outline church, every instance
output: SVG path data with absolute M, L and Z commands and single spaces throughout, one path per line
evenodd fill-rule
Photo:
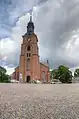
M 14 79 L 24 83 L 29 83 L 33 80 L 38 80 L 42 82 L 50 82 L 50 77 L 49 64 L 48 59 L 46 63 L 46 64 L 41 63 L 39 60 L 39 54 L 38 41 L 39 41 L 37 36 L 34 32 L 34 24 L 32 20 L 32 15 L 30 15 L 30 20 L 27 25 L 27 31 L 23 36 L 22 35 L 23 41 L 21 45 L 21 51 L 20 55 L 19 66 L 15 68 L 15 70 L 12 75 Z

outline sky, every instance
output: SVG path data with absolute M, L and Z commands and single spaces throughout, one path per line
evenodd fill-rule
M 29 14 L 32 10 L 33 17 L 33 21 L 35 26 L 35 32 L 38 37 L 39 45 L 38 43 L 39 47 L 40 60 L 44 62 L 46 62 L 46 60 L 49 60 L 50 68 L 56 68 L 60 65 L 64 65 L 69 67 L 73 72 L 74 70 L 74 69 L 79 67 L 79 0 L 0 0 L 0 65 L 5 67 L 8 71 L 8 74 L 12 73 L 15 67 L 18 66 L 19 62 L 19 58 L 21 47 L 22 39 L 22 35 L 24 35 L 25 34 L 27 30 L 26 28 L 27 24 L 29 21 Z

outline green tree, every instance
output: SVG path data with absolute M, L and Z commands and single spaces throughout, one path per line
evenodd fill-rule
M 68 67 L 61 65 L 58 67 L 58 79 L 63 83 L 71 83 L 72 79 L 72 73 L 69 69 Z
M 76 77 L 79 77 L 79 69 L 76 69 L 74 73 L 75 78 Z
M 0 66 L 0 82 L 3 83 L 4 82 L 5 83 L 9 83 L 10 81 L 10 76 L 6 74 L 7 70 L 3 67 Z
M 55 69 L 51 71 L 51 76 L 52 74 L 53 79 L 58 79 L 63 83 L 70 83 L 72 80 L 72 73 L 69 69 L 68 67 L 61 65 L 57 68 L 59 69 Z
M 53 79 L 58 79 L 58 69 L 55 69 L 51 71 L 51 75 Z

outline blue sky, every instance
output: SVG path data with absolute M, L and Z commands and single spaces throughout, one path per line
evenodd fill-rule
M 0 38 L 6 37 L 10 36 L 11 30 L 11 22 L 9 20 L 9 13 L 8 9 L 11 5 L 11 2 L 10 4 L 8 0 L 4 1 L 6 0 L 0 0 Z M 6 1 L 7 1 L 7 2 L 6 3 Z
M 22 39 L 22 35 L 26 32 L 26 26 L 29 20 L 29 14 L 28 14 L 31 10 L 33 13 L 33 19 L 35 26 L 35 32 L 38 36 L 39 42 L 40 49 L 39 47 L 40 59 L 44 61 L 45 61 L 48 59 L 50 63 L 50 66 L 54 68 L 58 67 L 61 63 L 62 64 L 69 66 L 72 69 L 79 66 L 79 52 L 78 54 L 79 48 L 79 0 L 70 0 L 72 1 L 66 0 L 0 0 L 0 65 L 5 66 L 9 69 L 13 68 L 17 66 L 19 62 L 20 47 Z
M 14 25 L 15 25 L 17 20 L 18 20 L 19 16 L 25 12 L 25 9 L 23 12 L 23 9 L 21 14 L 21 12 L 18 12 L 22 9 L 19 7 L 23 7 L 20 5 L 22 5 L 22 1 L 20 0 L 0 0 L 0 39 L 6 37 L 10 37 L 11 35 L 11 30 Z M 26 11 L 30 9 L 31 8 L 27 9 L 26 7 Z M 16 12 L 15 14 L 15 10 L 17 8 Z

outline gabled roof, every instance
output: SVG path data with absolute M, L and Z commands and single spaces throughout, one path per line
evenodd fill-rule
M 40 64 L 46 66 L 44 67 L 49 67 L 48 64 L 45 64 L 40 62 Z

